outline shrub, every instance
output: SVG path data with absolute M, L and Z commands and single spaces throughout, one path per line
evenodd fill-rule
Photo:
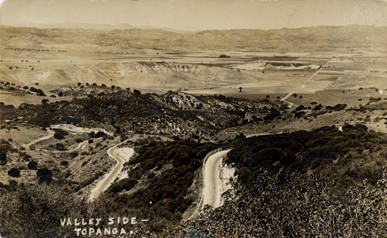
M 95 135 L 94 137 L 97 138 L 102 137 L 106 137 L 107 136 L 104 132 L 100 131 L 98 131 Z
M 0 154 L 0 165 L 5 165 L 7 162 L 7 156 L 6 151 L 1 151 Z
M 38 163 L 34 161 L 32 161 L 28 163 L 28 169 L 33 170 L 37 170 L 38 166 Z
M 52 179 L 52 173 L 49 169 L 45 168 L 41 168 L 43 169 L 38 169 L 37 171 L 37 175 L 41 184 L 43 182 L 47 183 L 50 183 Z
M 219 54 L 219 58 L 231 58 L 231 56 L 225 54 L 221 54 L 220 56 Z
M 113 184 L 109 190 L 111 191 L 109 192 L 115 192 L 113 193 L 121 192 L 123 190 L 129 190 L 134 187 L 137 183 L 137 180 L 129 178 L 124 178 L 126 179 L 123 179 L 118 182 Z
M 42 91 L 44 90 L 38 89 L 36 93 L 38 97 L 39 96 L 46 96 L 46 94 Z
M 65 138 L 65 136 L 69 135 L 67 134 L 69 133 L 63 130 L 55 130 L 54 136 L 52 136 L 56 139 L 61 140 Z
M 15 168 L 13 168 L 8 171 L 8 175 L 12 177 L 20 177 L 20 170 Z

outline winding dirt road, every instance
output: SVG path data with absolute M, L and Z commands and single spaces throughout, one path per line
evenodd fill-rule
M 100 194 L 107 190 L 117 177 L 123 168 L 123 164 L 129 160 L 133 156 L 134 152 L 134 148 L 128 147 L 119 148 L 117 147 L 125 143 L 131 139 L 129 139 L 115 145 L 107 150 L 108 156 L 116 161 L 115 166 L 111 169 L 109 173 L 105 174 L 104 176 L 96 185 L 91 191 L 90 195 L 88 200 L 91 202 L 98 198 Z M 84 128 L 66 124 L 62 124 L 58 125 L 53 125 L 47 130 L 49 134 L 34 140 L 27 144 L 22 146 L 29 150 L 31 146 L 42 141 L 48 140 L 53 137 L 55 133 L 52 129 L 60 129 L 68 131 L 75 133 L 85 133 L 96 132 L 101 131 L 108 135 L 113 136 L 113 134 L 109 132 L 104 129 L 98 128 Z M 62 152 L 73 152 L 82 149 L 87 145 L 88 141 L 83 141 L 74 148 L 66 151 L 59 151 Z
M 223 159 L 231 149 L 223 150 L 215 153 L 209 157 L 208 157 L 207 161 L 204 166 L 203 181 L 203 185 L 204 185 L 202 193 L 203 202 L 201 204 L 201 210 L 205 205 L 209 205 L 216 208 L 222 205 L 221 190 L 222 182 L 220 178 L 220 171 Z
M 47 129 L 48 135 L 38 138 L 34 140 L 27 144 L 24 144 L 23 147 L 27 149 L 30 149 L 31 146 L 42 141 L 48 140 L 49 139 L 54 136 L 54 131 L 50 129 Z
M 127 142 L 128 140 L 125 141 L 120 143 L 114 146 L 107 150 L 107 154 L 113 159 L 117 162 L 116 163 L 115 166 L 111 169 L 109 173 L 105 174 L 103 178 L 97 183 L 95 187 L 91 190 L 88 201 L 91 202 L 95 200 L 95 199 L 99 197 L 99 195 L 106 191 L 111 185 L 117 177 L 123 168 L 123 164 L 128 161 L 133 156 L 134 152 L 134 148 L 130 147 L 129 147 L 118 148 L 118 146 Z
M 209 153 L 204 160 L 203 165 L 202 171 L 203 175 L 203 187 L 200 201 L 191 215 L 188 219 L 191 219 L 197 216 L 203 208 L 207 205 L 209 205 L 215 208 L 222 206 L 222 195 L 223 187 L 222 181 L 220 175 L 222 163 L 223 159 L 231 149 L 221 150 L 214 153 L 212 152 Z

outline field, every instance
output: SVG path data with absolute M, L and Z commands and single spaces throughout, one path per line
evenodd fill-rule
M 226 94 L 239 95 L 239 88 L 242 87 L 241 95 L 296 93 L 312 93 L 328 89 L 353 89 L 374 87 L 381 89 L 387 88 L 387 61 L 385 45 L 382 36 L 387 33 L 385 28 L 344 27 L 339 29 L 322 27 L 316 28 L 269 32 L 256 30 L 226 31 L 213 31 L 193 33 L 179 33 L 153 30 L 115 30 L 109 35 L 97 30 L 17 28 L 4 26 L 0 28 L 2 41 L 0 72 L 1 80 L 23 86 L 33 86 L 37 82 L 44 91 L 75 86 L 78 82 L 104 84 L 108 86 L 115 85 L 124 88 L 137 88 L 146 92 L 165 92 L 169 90 L 177 90 L 197 94 Z M 342 42 L 354 33 L 374 36 L 374 32 L 378 32 L 379 37 L 369 37 L 369 46 L 353 40 L 351 44 Z M 303 35 L 304 30 L 309 33 L 315 44 L 304 44 L 304 50 L 297 41 L 298 37 L 304 41 Z M 292 39 L 285 44 L 283 39 L 269 38 L 270 34 L 286 34 Z M 237 34 L 250 42 L 241 46 L 235 37 Z M 21 102 L 18 98 L 8 95 L 7 98 L 17 105 Z M 210 39 L 213 45 L 197 44 L 197 41 Z M 28 101 L 34 103 L 40 101 L 30 97 Z M 228 42 L 227 51 L 221 44 Z M 328 31 L 333 38 L 326 39 Z M 76 44 L 81 38 L 84 44 Z M 331 43 L 326 45 L 325 39 Z M 261 42 L 255 45 L 251 42 Z M 221 34 L 225 37 L 222 41 Z

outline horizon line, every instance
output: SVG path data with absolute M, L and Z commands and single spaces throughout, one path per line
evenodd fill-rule
M 352 27 L 356 26 L 361 27 L 367 27 L 382 28 L 387 27 L 387 25 L 354 24 L 338 25 L 327 25 L 305 26 L 290 27 L 270 28 L 214 28 L 191 30 L 168 27 L 142 26 L 136 26 L 129 23 L 108 24 L 90 23 L 24 23 L 8 24 L 4 24 L 0 23 L 0 26 L 11 27 L 31 28 L 44 29 L 81 29 L 102 30 L 104 29 L 99 29 L 87 28 L 80 26 L 83 25 L 91 25 L 96 27 L 100 26 L 101 28 L 104 26 L 108 26 L 106 30 L 128 30 L 132 29 L 143 30 L 157 30 L 172 31 L 191 32 L 218 31 L 248 30 L 260 30 L 264 31 L 277 30 L 302 29 L 308 28 L 337 27 Z M 132 26 L 127 28 L 123 27 L 117 27 L 121 25 L 125 25 Z M 70 25 L 75 27 L 65 27 L 65 25 Z M 78 27 L 75 26 L 79 25 Z

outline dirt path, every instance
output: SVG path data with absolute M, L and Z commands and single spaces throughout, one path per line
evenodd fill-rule
M 130 147 L 128 147 L 118 148 L 118 146 L 127 142 L 128 140 L 125 141 L 120 143 L 108 149 L 107 153 L 110 157 L 116 161 L 116 162 L 115 166 L 111 169 L 109 173 L 105 174 L 103 178 L 99 181 L 91 191 L 89 197 L 88 201 L 91 202 L 98 198 L 100 194 L 106 191 L 111 185 L 115 180 L 123 168 L 123 164 L 128 161 L 133 156 L 134 152 L 134 148 Z
M 30 149 L 31 146 L 40 142 L 43 141 L 47 140 L 54 136 L 55 132 L 53 130 L 49 129 L 47 129 L 48 135 L 44 136 L 34 140 L 27 144 L 24 144 L 23 147 L 27 149 Z
M 109 149 L 107 151 L 108 156 L 114 159 L 116 162 L 115 166 L 111 169 L 109 173 L 105 174 L 104 176 L 96 185 L 91 191 L 89 198 L 89 201 L 92 201 L 99 197 L 100 194 L 107 190 L 117 177 L 123 168 L 123 164 L 129 160 L 133 156 L 134 152 L 134 148 L 128 147 L 119 148 L 117 147 L 125 143 L 131 139 L 129 139 L 115 145 Z M 53 137 L 55 133 L 53 129 L 60 129 L 76 133 L 85 133 L 96 132 L 100 131 L 105 133 L 105 134 L 113 136 L 113 134 L 109 132 L 104 129 L 98 128 L 83 128 L 65 124 L 59 125 L 52 125 L 50 128 L 52 129 L 47 129 L 48 133 L 49 134 L 34 140 L 27 144 L 22 146 L 29 150 L 31 146 L 42 141 L 47 140 Z M 77 151 L 84 148 L 87 144 L 87 140 L 78 144 L 75 148 L 64 152 L 70 152 Z
M 117 177 L 123 168 L 123 164 L 129 160 L 133 156 L 134 152 L 134 148 L 128 147 L 119 148 L 117 147 L 125 143 L 131 139 L 129 139 L 115 145 L 107 150 L 108 156 L 116 161 L 115 166 L 111 169 L 109 173 L 105 174 L 104 176 L 96 185 L 91 191 L 89 198 L 89 201 L 92 201 L 99 197 L 100 194 L 107 190 Z M 76 133 L 85 133 L 96 132 L 100 131 L 105 133 L 105 134 L 113 136 L 113 134 L 109 132 L 104 129 L 98 128 L 83 128 L 65 124 L 59 125 L 52 125 L 50 128 L 52 129 L 47 129 L 48 133 L 49 134 L 34 140 L 27 144 L 22 146 L 29 150 L 31 146 L 42 141 L 47 140 L 53 137 L 55 133 L 53 129 L 60 129 Z M 77 151 L 84 148 L 88 142 L 86 141 L 80 143 L 73 149 L 67 151 L 65 152 L 70 152 Z
M 295 92 L 289 92 L 287 95 L 280 99 L 282 101 L 288 104 L 289 106 L 289 108 L 291 108 L 295 106 L 296 106 L 296 104 L 289 101 L 287 99 L 292 96 Z M 320 71 L 330 62 L 329 60 L 314 73 L 307 79 L 303 82 L 305 83 L 314 79 L 314 77 L 320 73 Z

